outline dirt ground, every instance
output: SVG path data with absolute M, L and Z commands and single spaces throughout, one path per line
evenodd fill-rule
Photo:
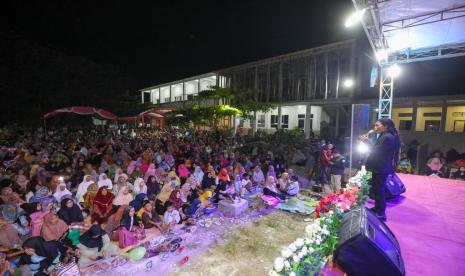
M 242 275 L 266 275 L 273 266 L 275 258 L 279 256 L 282 248 L 286 246 L 304 234 L 305 227 L 308 223 L 303 222 L 303 216 L 277 210 L 270 214 L 252 222 L 247 225 L 241 225 L 223 233 L 220 241 L 206 250 L 206 252 L 197 257 L 193 261 L 188 263 L 184 266 L 175 270 L 173 275 Z

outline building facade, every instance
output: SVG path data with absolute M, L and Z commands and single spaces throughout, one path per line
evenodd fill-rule
M 149 101 L 154 104 L 178 106 L 193 100 L 199 91 L 205 90 L 212 86 L 227 87 L 234 90 L 245 89 L 252 89 L 256 91 L 255 100 L 274 103 L 276 108 L 266 113 L 256 112 L 255 120 L 247 121 L 239 117 L 232 119 L 232 125 L 236 128 L 270 131 L 281 129 L 303 128 L 308 135 L 312 132 L 318 134 L 325 131 L 337 136 L 348 131 L 349 121 L 347 115 L 350 109 L 350 105 L 357 94 L 357 86 L 346 88 L 342 84 L 345 79 L 357 79 L 357 65 L 356 40 L 349 40 L 253 62 L 219 70 L 209 73 L 142 89 L 141 94 L 142 103 Z

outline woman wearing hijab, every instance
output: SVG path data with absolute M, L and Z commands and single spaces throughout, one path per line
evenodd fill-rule
M 18 219 L 19 215 L 19 209 L 17 204 L 11 201 L 6 203 L 1 206 L 1 211 L 3 219 L 8 223 L 13 223 Z
M 47 187 L 43 186 L 41 186 L 30 199 L 29 202 L 34 203 L 32 202 L 37 202 L 42 203 L 44 200 L 49 199 L 48 191 L 49 191 Z
M 56 240 L 60 240 L 68 231 L 68 225 L 54 213 L 49 213 L 43 217 L 43 222 L 44 220 L 41 231 L 41 235 L 44 239 L 46 241 Z
M 113 205 L 119 206 L 123 206 L 124 205 L 128 206 L 133 199 L 133 197 L 131 193 L 129 193 L 128 187 L 124 186 L 119 190 L 119 191 L 113 202 Z
M 140 210 L 143 206 L 143 203 L 146 199 L 147 201 L 147 195 L 143 193 L 137 194 L 133 201 L 131 201 L 129 205 L 134 208 L 136 212 Z
M 98 184 L 97 182 L 99 188 L 103 187 L 107 187 L 107 189 L 111 190 L 113 186 L 112 182 L 107 176 L 105 173 L 101 173 L 99 177 L 99 179 Z
M 88 188 L 93 182 L 91 175 L 85 175 L 83 180 L 79 185 L 77 190 L 76 197 L 79 202 L 84 202 L 84 196 L 86 193 Z
M 83 208 L 87 209 L 91 209 L 93 206 L 93 201 L 98 191 L 98 187 L 97 183 L 93 183 L 88 187 L 87 191 L 84 196 L 84 201 Z
M 116 254 L 118 250 L 116 246 L 112 244 L 109 237 L 105 231 L 98 224 L 93 224 L 90 229 L 83 234 L 79 239 L 80 244 L 77 246 L 80 251 L 80 256 L 78 264 L 80 268 L 86 267 L 99 259 L 109 257 Z
M 96 222 L 100 224 L 106 223 L 113 210 L 113 201 L 115 197 L 113 194 L 109 192 L 106 186 L 102 186 L 104 187 L 100 187 L 96 195 L 93 200 L 92 223 Z
M 149 177 L 151 176 L 155 176 L 156 175 L 156 171 L 155 164 L 151 163 L 148 168 L 144 175 L 144 181 L 147 182 Z
M 3 219 L 0 219 L 0 233 L 1 231 L 0 238 L 0 247 L 6 247 L 10 249 L 11 249 L 16 246 L 21 244 L 21 241 L 19 237 L 18 233 L 13 226 Z
M 128 175 L 130 175 L 135 171 L 136 165 L 136 161 L 132 160 L 129 164 L 126 171 Z
M 147 192 L 147 187 L 144 180 L 141 178 L 136 178 L 134 182 L 134 190 L 135 194 L 139 194 L 142 193 L 146 194 Z
M 145 238 L 145 233 L 144 229 L 138 226 L 138 220 L 137 220 L 135 208 L 130 206 L 125 209 L 118 232 L 119 248 L 123 248 L 134 245 L 139 241 Z
M 68 198 L 66 198 L 61 201 L 61 207 L 58 213 L 59 218 L 63 220 L 67 225 L 70 225 L 82 222 L 84 220 L 83 217 L 81 209 L 74 203 L 72 199 Z
M 31 237 L 24 242 L 23 245 L 24 252 L 21 257 L 20 262 L 28 265 L 31 271 L 33 276 L 42 276 L 49 275 L 56 265 L 60 263 L 61 259 L 65 257 L 67 253 L 67 248 L 61 243 L 57 241 L 46 241 L 41 237 Z
M 204 177 L 204 173 L 201 168 L 200 166 L 195 166 L 195 170 L 194 171 L 193 176 L 197 181 L 198 183 L 202 183 L 203 177 Z
M 67 188 L 65 183 L 63 182 L 61 182 L 57 187 L 55 192 L 53 195 L 53 196 L 57 202 L 61 202 L 63 196 L 69 195 L 71 196 L 72 194 Z
M 202 184 L 202 189 L 214 189 L 216 185 L 215 183 L 215 179 L 211 172 L 209 172 L 203 177 Z
M 160 184 L 155 180 L 155 176 L 149 176 L 147 182 L 146 181 L 147 191 L 147 196 L 152 199 L 154 199 L 159 193 L 161 189 Z
M 286 197 L 284 194 L 280 193 L 276 186 L 276 181 L 274 177 L 270 176 L 269 175 L 266 181 L 265 186 L 263 189 L 263 194 L 272 196 L 278 199 L 284 200 Z
M 260 166 L 256 166 L 253 171 L 253 174 L 252 179 L 255 185 L 260 185 L 260 186 L 264 184 L 265 182 L 265 177 L 262 170 L 261 170 Z
M 215 184 L 218 185 L 221 181 L 225 182 L 229 182 L 231 181 L 226 168 L 221 168 L 220 172 L 217 176 L 215 180 Z

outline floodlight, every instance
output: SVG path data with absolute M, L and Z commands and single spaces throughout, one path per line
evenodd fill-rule
M 400 66 L 396 64 L 394 64 L 387 68 L 387 72 L 388 74 L 391 78 L 395 78 L 399 76 L 401 74 L 401 70 L 402 71 Z
M 354 83 L 355 82 L 351 79 L 346 79 L 343 81 L 343 85 L 345 88 L 349 88 L 353 87 Z
M 379 62 L 386 61 L 388 60 L 388 56 L 387 51 L 383 49 L 384 50 L 378 50 L 380 51 L 376 52 L 376 58 Z
M 365 143 L 361 142 L 360 144 L 359 142 L 357 149 L 359 153 L 364 154 L 368 152 L 369 150 L 369 148 Z
M 344 24 L 346 28 L 352 27 L 353 26 L 357 23 L 361 21 L 366 11 L 365 7 L 364 9 L 358 10 L 356 11 L 348 17 Z

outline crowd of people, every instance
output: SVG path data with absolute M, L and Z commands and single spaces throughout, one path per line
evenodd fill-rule
M 8 275 L 20 269 L 24 275 L 59 275 L 71 269 L 83 268 L 103 258 L 109 258 L 118 254 L 120 249 L 135 245 L 146 238 L 148 232 L 156 232 L 161 235 L 168 233 L 186 224 L 193 224 L 210 208 L 220 201 L 225 200 L 235 203 L 245 200 L 244 194 L 259 193 L 270 196 L 282 201 L 299 193 L 300 188 L 297 177 L 287 165 L 286 158 L 273 152 L 243 151 L 216 132 L 207 131 L 195 132 L 185 129 L 174 129 L 159 130 L 151 129 L 125 130 L 108 128 L 76 129 L 64 128 L 46 132 L 22 130 L 10 136 L 0 132 L 0 184 L 1 194 L 0 239 L 1 275 Z M 324 145 L 323 157 L 324 168 L 319 175 L 332 183 L 331 189 L 339 190 L 344 159 L 328 145 Z

